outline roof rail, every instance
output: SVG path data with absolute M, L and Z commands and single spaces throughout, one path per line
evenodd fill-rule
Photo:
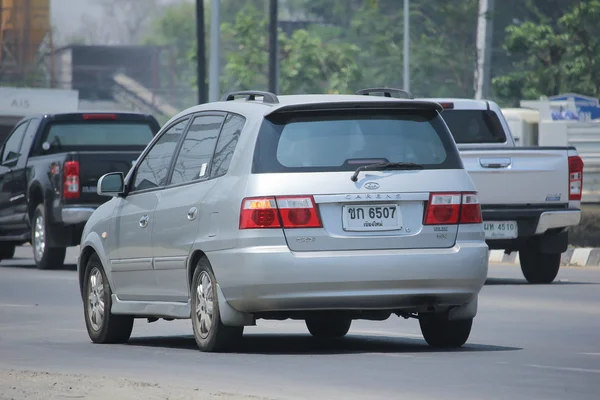
M 359 90 L 354 94 L 361 95 L 369 95 L 373 93 L 383 93 L 385 97 L 392 97 L 392 93 L 398 95 L 397 97 L 401 98 L 414 99 L 413 95 L 409 92 L 401 89 L 393 88 L 389 88 L 370 88 Z
M 234 100 L 236 96 L 247 96 L 246 101 L 251 101 L 256 100 L 256 96 L 263 97 L 263 103 L 275 104 L 279 103 L 278 97 L 274 93 L 262 91 L 257 91 L 251 90 L 249 91 L 238 91 L 225 94 L 221 99 L 221 101 L 230 101 Z

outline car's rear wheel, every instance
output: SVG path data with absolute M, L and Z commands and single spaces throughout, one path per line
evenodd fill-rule
M 305 322 L 308 329 L 312 336 L 320 338 L 337 338 L 345 336 L 349 330 L 352 322 L 352 318 L 342 317 L 315 317 L 306 319 Z
M 91 340 L 96 343 L 124 343 L 128 341 L 132 332 L 135 317 L 126 315 L 116 315 L 111 313 L 112 300 L 111 298 L 112 292 L 104 270 L 100 260 L 96 254 L 93 254 L 88 261 L 84 278 L 84 313 L 87 331 Z
M 436 348 L 457 348 L 463 346 L 469 338 L 472 326 L 473 319 L 457 320 L 449 320 L 446 313 L 424 313 L 419 315 L 419 322 L 422 334 L 429 346 Z
M 542 253 L 536 249 L 529 249 L 525 248 L 520 250 L 519 251 L 519 259 L 522 272 L 526 280 L 532 284 L 548 284 L 553 282 L 559 272 L 561 259 L 561 253 Z
M 14 244 L 10 243 L 0 243 L 0 262 L 1 260 L 12 259 L 14 256 L 16 247 Z
M 227 326 L 222 323 L 219 309 L 219 305 L 217 293 L 217 283 L 209 261 L 206 257 L 202 257 L 199 261 L 193 275 L 191 289 L 191 303 L 192 311 L 191 316 L 194 335 L 197 344 L 200 350 L 204 352 L 217 352 L 229 350 L 233 348 L 241 342 L 243 334 L 244 327 L 232 326 Z
M 53 269 L 63 267 L 66 253 L 66 247 L 49 247 L 47 241 L 47 226 L 48 222 L 45 215 L 44 204 L 39 204 L 35 209 L 32 220 L 32 236 L 31 243 L 33 250 L 34 260 L 38 269 Z

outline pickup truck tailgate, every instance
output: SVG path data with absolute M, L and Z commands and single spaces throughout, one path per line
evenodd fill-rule
M 563 204 L 568 202 L 569 187 L 568 152 L 566 148 L 537 147 L 533 148 L 521 148 L 499 149 L 479 148 L 461 149 L 460 153 L 465 168 L 469 173 L 478 191 L 480 204 L 522 205 Z
M 81 204 L 100 204 L 106 201 L 106 197 L 102 197 L 97 194 L 97 183 L 100 177 L 105 174 L 111 172 L 122 172 L 125 176 L 132 166 L 134 161 L 139 157 L 142 151 L 116 151 L 96 152 L 92 151 L 88 152 L 85 151 L 76 153 L 76 159 L 78 159 L 80 166 L 80 198 L 72 201 Z

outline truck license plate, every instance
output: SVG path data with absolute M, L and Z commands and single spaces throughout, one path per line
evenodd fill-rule
M 513 239 L 518 237 L 518 226 L 516 221 L 484 221 L 485 239 Z
M 346 231 L 384 231 L 401 229 L 402 225 L 402 219 L 397 205 L 382 204 L 365 206 L 363 205 L 343 206 L 343 229 Z

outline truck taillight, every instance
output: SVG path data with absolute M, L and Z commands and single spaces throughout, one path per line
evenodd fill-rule
M 465 193 L 457 192 L 455 193 L 431 193 L 429 201 L 425 213 L 423 225 L 442 225 L 482 223 L 481 207 L 477 197 L 477 193 Z
M 583 170 L 584 164 L 582 158 L 577 155 L 568 157 L 569 177 L 569 201 L 580 201 L 582 197 L 582 188 Z
M 63 198 L 68 199 L 75 199 L 79 198 L 80 194 L 80 166 L 78 161 L 68 161 L 64 163 L 63 172 L 64 179 L 63 190 Z
M 321 221 L 313 196 L 283 196 L 281 197 L 271 197 L 247 198 L 243 200 L 240 215 L 240 229 L 292 228 L 315 228 L 322 227 Z

